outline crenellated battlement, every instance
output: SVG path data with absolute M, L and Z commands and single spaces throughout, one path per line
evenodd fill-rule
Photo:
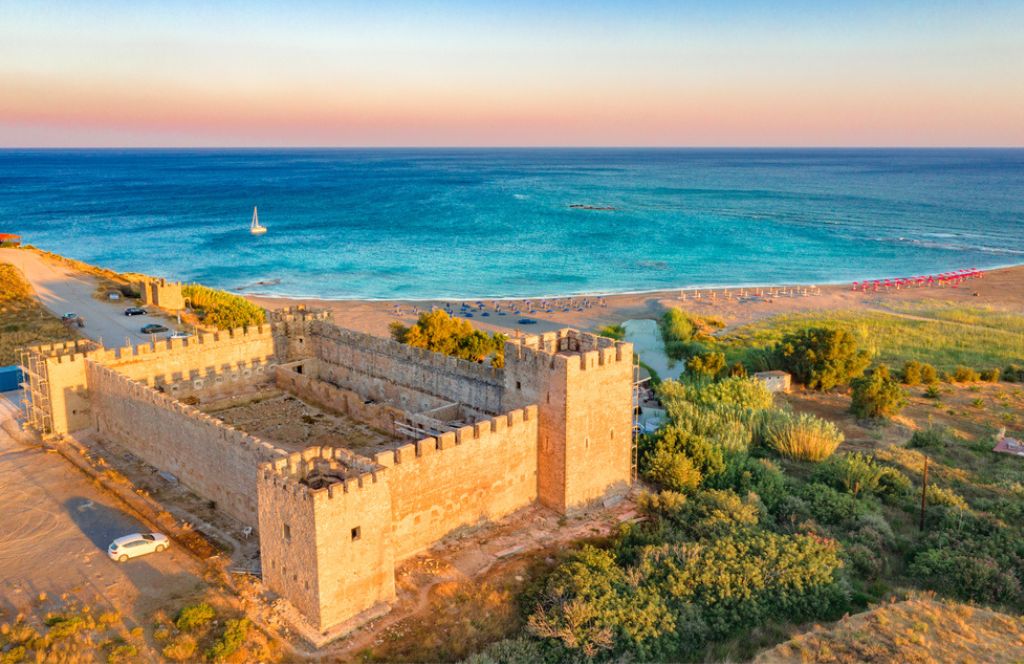
M 512 361 L 525 365 L 531 365 L 538 369 L 546 368 L 551 369 L 560 368 L 586 370 L 619 363 L 633 363 L 633 348 L 632 344 L 568 328 L 564 328 L 553 332 L 508 339 L 505 345 L 506 366 Z
M 283 323 L 309 321 L 317 320 L 324 321 L 330 321 L 332 318 L 332 311 L 324 309 L 308 308 L 303 305 L 296 305 L 270 311 L 268 318 L 271 323 Z
M 71 341 L 60 342 L 45 344 L 41 344 L 25 347 L 24 352 L 34 354 L 43 359 L 58 358 L 65 356 L 79 356 L 93 352 L 103 348 L 99 343 L 88 339 L 76 339 Z
M 316 500 L 340 498 L 347 494 L 370 488 L 384 480 L 385 468 L 362 456 L 342 448 L 314 446 L 265 463 L 261 468 L 261 480 L 269 487 L 297 496 L 304 496 Z
M 462 445 L 477 445 L 481 447 L 493 441 L 509 442 L 514 443 L 526 438 L 531 424 L 535 429 L 537 418 L 537 407 L 533 405 L 520 409 L 516 409 L 504 414 L 447 432 L 435 437 L 428 437 L 392 450 L 376 453 L 374 460 L 379 466 L 386 467 L 414 463 L 428 456 Z M 520 432 L 524 434 L 521 439 L 515 436 Z

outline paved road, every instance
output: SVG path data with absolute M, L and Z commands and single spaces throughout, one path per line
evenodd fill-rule
M 40 592 L 54 599 L 66 592 L 88 604 L 113 606 L 137 624 L 145 624 L 154 609 L 175 604 L 176 599 L 204 588 L 199 565 L 185 552 L 175 549 L 117 564 L 106 556 L 105 548 L 115 536 L 147 530 L 135 518 L 123 512 L 118 501 L 104 493 L 60 456 L 31 445 L 16 423 L 21 392 L 0 393 L 0 527 L 0 614 L 15 615 L 18 611 L 33 612 Z
M 133 344 L 150 341 L 150 336 L 141 333 L 139 329 L 150 323 L 157 323 L 173 329 L 168 319 L 162 316 L 123 316 L 123 310 L 135 302 L 104 302 L 92 297 L 97 285 L 96 279 L 89 275 L 83 274 L 33 252 L 14 249 L 0 249 L 0 262 L 14 264 L 30 283 L 44 307 L 57 316 L 71 311 L 85 318 L 86 326 L 79 332 L 110 347 L 124 346 L 127 337 Z M 166 333 L 157 337 L 167 337 Z

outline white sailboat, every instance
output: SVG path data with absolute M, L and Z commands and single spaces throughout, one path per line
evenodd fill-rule
M 251 234 L 256 235 L 261 235 L 267 233 L 267 228 L 261 225 L 258 219 L 258 215 L 256 206 L 254 206 L 254 210 L 251 222 L 250 229 Z

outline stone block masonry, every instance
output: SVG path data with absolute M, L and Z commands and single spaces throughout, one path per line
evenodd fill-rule
M 247 525 L 257 526 L 256 480 L 260 464 L 286 456 L 286 452 L 265 441 L 228 426 L 216 419 L 94 361 L 86 360 L 94 429 L 99 435 L 113 440 L 151 465 L 171 473 L 197 494 L 215 502 L 216 507 Z
M 395 560 L 402 560 L 427 548 L 454 530 L 487 522 L 494 522 L 523 507 L 533 504 L 537 497 L 537 408 L 531 406 L 484 421 L 376 455 L 375 461 L 390 472 L 393 538 Z

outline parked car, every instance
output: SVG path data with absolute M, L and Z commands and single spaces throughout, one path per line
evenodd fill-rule
M 166 332 L 168 331 L 168 328 L 162 325 L 158 324 L 147 324 L 140 329 L 143 334 L 154 334 Z
M 175 331 L 167 337 L 170 339 L 187 339 L 192 337 L 193 335 L 190 333 L 182 331 Z
M 161 553 L 170 546 L 169 537 L 160 533 L 135 533 L 115 539 L 108 547 L 108 556 L 118 562 L 125 562 L 132 558 L 156 552 Z
M 129 307 L 124 310 L 124 315 L 127 316 L 145 315 L 148 312 L 144 309 L 139 307 Z
M 69 312 L 61 315 L 61 321 L 68 327 L 76 326 L 82 329 L 85 325 L 85 319 L 75 313 Z

